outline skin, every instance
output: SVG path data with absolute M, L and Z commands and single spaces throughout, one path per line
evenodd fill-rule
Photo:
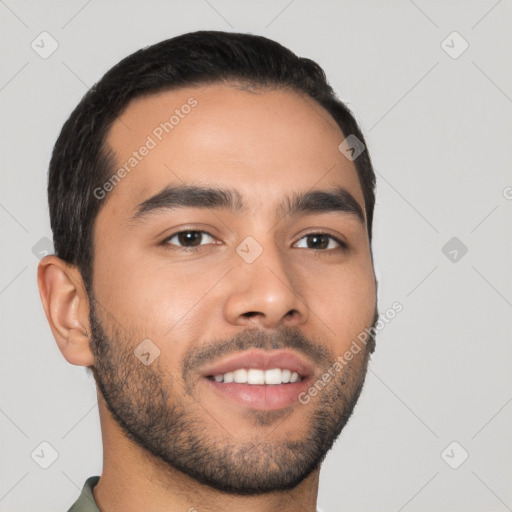
M 168 401 L 180 405 L 203 427 L 203 438 L 214 446 L 239 446 L 248 441 L 278 448 L 286 441 L 303 441 L 324 401 L 331 397 L 334 409 L 338 392 L 354 398 L 364 379 L 369 355 L 364 349 L 353 359 L 348 372 L 338 374 L 333 383 L 304 406 L 298 403 L 275 413 L 251 411 L 210 391 L 194 370 L 183 380 L 183 361 L 189 353 L 217 340 L 229 340 L 250 330 L 273 334 L 286 328 L 299 331 L 325 355 L 313 367 L 318 379 L 337 356 L 345 352 L 360 332 L 373 324 L 376 307 L 376 285 L 366 225 L 353 215 L 341 212 L 278 216 L 277 205 L 288 194 L 345 187 L 364 210 L 364 199 L 354 165 L 339 152 L 338 147 L 345 137 L 329 114 L 311 99 L 286 90 L 245 90 L 220 84 L 169 91 L 134 100 L 112 125 L 107 141 L 121 166 L 168 115 L 194 97 L 198 104 L 108 195 L 94 225 L 95 246 L 93 280 L 96 315 L 109 338 L 117 341 L 120 356 L 132 353 L 141 341 L 149 338 L 161 351 L 154 364 L 144 367 L 133 355 L 125 377 L 127 393 L 138 394 L 137 382 L 151 382 L 150 375 L 162 377 L 158 384 L 172 390 Z M 114 419 L 99 389 L 98 398 L 104 451 L 103 474 L 93 493 L 101 511 L 107 511 L 240 510 L 262 511 L 315 510 L 320 468 L 316 468 L 292 489 L 245 496 L 217 491 L 164 463 L 132 440 Z M 40 262 L 38 281 L 45 312 L 61 352 L 70 364 L 102 368 L 91 345 L 90 302 L 77 269 L 53 255 Z M 169 185 L 204 185 L 237 189 L 246 208 L 237 214 L 226 209 L 184 208 L 160 211 L 134 223 L 131 219 L 140 203 Z M 163 240 L 184 229 L 205 230 L 211 233 L 193 253 Z M 349 250 L 342 251 L 333 240 L 327 249 L 315 250 L 306 246 L 306 234 L 327 233 L 346 242 Z M 264 251 L 252 264 L 246 263 L 235 250 L 248 235 L 254 238 Z M 253 463 L 265 455 L 256 444 Z M 134 375 L 148 376 L 146 381 L 136 381 Z

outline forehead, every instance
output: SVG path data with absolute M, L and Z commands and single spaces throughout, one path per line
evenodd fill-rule
M 106 143 L 115 155 L 116 168 L 112 170 L 120 179 L 112 180 L 104 210 L 116 210 L 130 216 L 141 202 L 169 185 L 194 185 L 224 187 L 238 190 L 245 204 L 255 208 L 269 208 L 291 192 L 331 188 L 342 186 L 348 190 L 364 208 L 364 201 L 354 164 L 341 154 L 337 147 L 345 137 L 330 114 L 311 98 L 293 91 L 281 89 L 267 89 L 241 90 L 233 86 L 218 84 L 183 88 L 140 97 L 132 101 L 111 127 Z

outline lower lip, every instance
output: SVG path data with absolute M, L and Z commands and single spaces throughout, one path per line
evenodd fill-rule
M 298 395 L 308 389 L 309 383 L 309 379 L 305 379 L 300 382 L 276 385 L 255 385 L 235 383 L 224 383 L 205 378 L 206 382 L 216 393 L 245 407 L 257 410 L 278 410 L 290 406 L 298 401 Z

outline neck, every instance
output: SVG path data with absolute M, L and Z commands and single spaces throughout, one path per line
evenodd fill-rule
M 200 512 L 204 510 L 249 510 L 253 512 L 290 512 L 298 510 L 309 512 L 315 512 L 318 489 L 319 469 L 313 472 L 295 488 L 291 490 L 273 492 L 255 496 L 227 494 L 200 483 L 161 461 L 129 439 L 111 416 L 99 391 L 98 396 L 103 445 L 103 471 L 100 479 L 94 490 L 94 497 L 100 512 L 113 512 L 117 510 L 132 512 L 147 510 L 154 512 Z

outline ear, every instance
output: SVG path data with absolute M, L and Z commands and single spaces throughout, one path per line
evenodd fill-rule
M 93 364 L 94 358 L 89 345 L 90 332 L 89 319 L 89 301 L 81 275 L 77 267 L 68 263 L 54 255 L 50 255 L 43 258 L 39 263 L 37 276 L 40 295 L 47 319 L 58 346 L 65 359 L 73 365 L 88 366 Z

